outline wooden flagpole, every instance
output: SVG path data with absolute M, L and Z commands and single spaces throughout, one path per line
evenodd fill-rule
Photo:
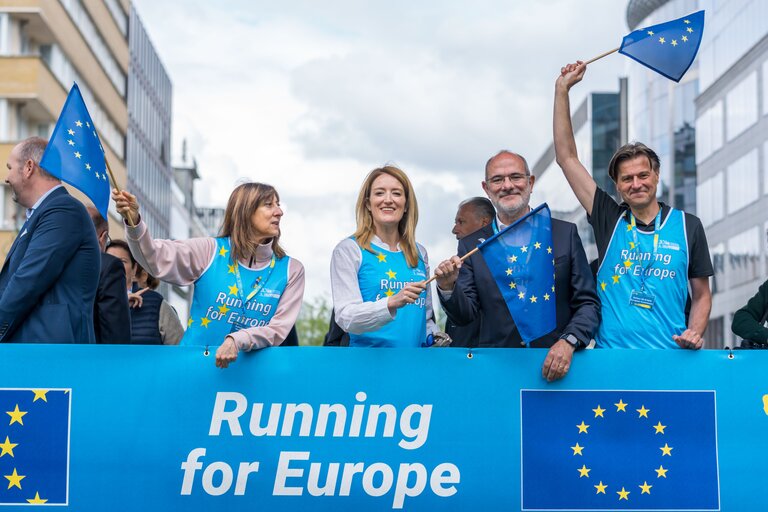
M 460 258 L 461 263 L 462 262 L 475 253 L 479 250 L 479 246 L 478 246 Z M 425 286 L 429 284 L 437 278 L 437 277 L 438 276 L 434 275 L 425 282 Z
M 618 47 L 611 50 L 605 52 L 585 62 L 584 61 L 584 65 L 587 65 L 600 59 L 618 51 L 621 47 Z

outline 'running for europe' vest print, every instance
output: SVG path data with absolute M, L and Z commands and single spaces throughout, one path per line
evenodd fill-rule
M 673 348 L 677 347 L 671 336 L 682 334 L 686 328 L 684 310 L 688 293 L 688 269 L 689 259 L 684 212 L 672 208 L 663 224 L 657 221 L 653 232 L 640 232 L 625 215 L 618 220 L 604 259 L 597 275 L 597 290 L 602 306 L 602 320 L 596 336 L 597 347 L 610 348 Z
M 194 285 L 194 294 L 187 329 L 181 343 L 185 345 L 204 345 L 217 346 L 221 344 L 226 336 L 234 330 L 268 325 L 276 310 L 281 296 L 288 283 L 289 256 L 278 259 L 274 257 L 263 269 L 253 270 L 239 263 L 233 263 L 230 252 L 230 238 L 216 238 L 217 247 L 213 258 L 208 267 Z
M 411 282 L 426 280 L 426 272 L 424 263 L 420 257 L 416 268 L 409 267 L 403 253 L 389 251 L 373 246 L 375 253 L 361 249 L 362 259 L 358 274 L 358 280 L 363 301 L 372 302 L 394 295 Z M 350 346 L 365 347 L 398 347 L 402 348 L 419 347 L 426 342 L 426 290 L 419 297 L 414 304 L 406 305 L 397 310 L 395 318 L 377 330 L 361 334 L 350 334 Z

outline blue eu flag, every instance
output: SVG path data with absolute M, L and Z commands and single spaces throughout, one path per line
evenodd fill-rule
M 522 509 L 526 511 L 543 510 L 720 510 L 715 405 L 715 391 L 579 391 L 521 390 L 522 477 Z
M 556 328 L 555 288 L 554 283 L 554 259 L 550 210 L 545 203 L 478 246 L 487 264 L 504 299 L 522 339 L 526 344 L 551 332 Z
M 72 185 L 84 193 L 94 204 L 104 218 L 106 218 L 109 204 L 110 188 L 104 151 L 77 84 L 74 84 L 68 96 L 41 161 L 40 166 L 52 175 Z
M 624 37 L 619 52 L 631 58 L 670 79 L 678 82 L 690 67 L 696 55 L 702 39 L 704 24 L 704 11 L 702 10 L 675 20 L 636 30 Z
M 0 485 L 0 505 L 26 504 L 66 505 L 68 500 L 70 390 L 20 389 L 0 389 Z

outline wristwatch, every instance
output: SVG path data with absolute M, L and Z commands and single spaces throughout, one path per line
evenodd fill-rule
M 566 341 L 576 350 L 586 347 L 587 346 L 572 334 L 565 334 L 560 338 Z

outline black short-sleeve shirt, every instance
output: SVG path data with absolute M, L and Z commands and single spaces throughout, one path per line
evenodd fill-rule
M 592 208 L 592 213 L 588 218 L 589 222 L 593 228 L 599 257 L 598 265 L 602 263 L 606 253 L 617 222 L 622 215 L 626 215 L 630 207 L 625 203 L 619 204 L 608 194 L 598 187 L 596 190 Z M 689 255 L 688 278 L 710 277 L 714 274 L 705 233 L 699 218 L 684 211 L 685 223 Z M 654 227 L 653 223 L 645 224 L 640 219 L 636 219 L 637 228 L 641 231 L 648 232 L 653 231 Z M 662 210 L 662 223 L 672 209 L 667 205 L 660 202 Z

